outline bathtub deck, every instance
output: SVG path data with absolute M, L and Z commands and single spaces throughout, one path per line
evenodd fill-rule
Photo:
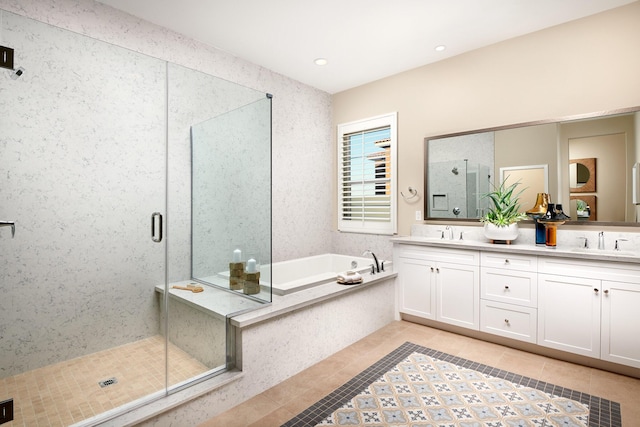
M 184 286 L 195 282 L 191 281 L 183 281 L 170 284 L 169 288 L 170 297 L 175 299 L 196 309 L 225 321 L 226 316 L 262 307 L 265 304 L 248 298 L 241 294 L 236 295 L 234 292 L 230 292 L 211 286 L 203 285 L 204 291 L 197 293 L 189 291 L 170 288 L 175 285 Z M 165 290 L 164 285 L 156 285 L 155 289 L 158 293 L 163 294 Z
M 266 305 L 246 313 L 235 316 L 231 318 L 231 325 L 242 328 L 262 322 L 283 314 L 346 294 L 352 292 L 356 291 L 396 277 L 398 274 L 392 271 L 387 271 L 371 275 L 363 275 L 363 283 L 354 285 L 341 285 L 334 281 L 317 286 L 301 291 L 282 296 L 274 295 L 272 304 Z

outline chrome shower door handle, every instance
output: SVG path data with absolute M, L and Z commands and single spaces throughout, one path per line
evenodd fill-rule
M 161 242 L 163 237 L 163 219 L 161 213 L 155 211 L 151 216 L 151 236 L 153 242 Z
M 15 236 L 15 221 L 0 221 L 0 227 L 5 227 L 10 226 L 11 228 L 11 233 L 13 239 Z

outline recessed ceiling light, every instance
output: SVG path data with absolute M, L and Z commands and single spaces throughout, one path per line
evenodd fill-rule
M 441 52 L 445 50 L 446 48 L 446 46 L 444 45 L 439 45 L 435 47 L 435 49 L 437 52 Z
M 318 58 L 314 60 L 314 63 L 319 66 L 323 66 L 328 64 L 328 60 L 324 58 Z

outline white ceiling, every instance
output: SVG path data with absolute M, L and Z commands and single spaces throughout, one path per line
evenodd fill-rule
M 234 55 L 330 93 L 334 93 L 498 42 L 627 4 L 635 0 L 315 0 L 98 0 L 103 3 L 228 52 Z M 330 63 L 321 67 L 314 64 L 314 58 L 325 57 Z M 433 50 L 438 45 L 447 45 L 444 53 Z

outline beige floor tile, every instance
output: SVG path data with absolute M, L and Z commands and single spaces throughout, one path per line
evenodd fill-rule
M 588 393 L 590 392 L 592 368 L 558 360 L 550 359 L 545 363 L 541 374 L 535 378 L 543 381 L 582 392 Z
M 55 427 L 65 427 L 150 394 L 164 388 L 164 339 L 158 336 L 42 368 L 0 380 L 0 390 L 3 394 L 14 398 L 14 420 L 9 427 L 30 427 L 44 425 Z M 181 349 L 171 346 L 169 356 L 181 361 L 179 368 L 169 374 L 177 381 L 183 381 L 199 373 L 205 372 L 209 369 L 194 359 L 190 358 Z M 98 381 L 116 376 L 118 383 L 103 389 L 99 388 Z
M 282 406 L 242 427 L 262 427 L 279 426 L 295 416 L 396 348 L 407 341 L 526 376 L 579 390 L 621 403 L 624 427 L 640 427 L 640 380 L 565 362 L 534 354 L 466 337 L 408 322 L 395 322 L 363 339 L 262 394 L 277 402 Z M 201 427 L 223 426 L 228 427 L 240 426 L 229 415 L 243 410 L 244 403 L 210 420 Z M 324 373 L 310 389 L 309 384 L 320 373 Z M 343 360 L 348 360 L 347 364 L 340 367 Z M 326 376 L 333 371 L 333 375 Z
M 247 427 L 279 427 L 297 414 L 292 413 L 283 408 L 279 408 L 274 411 L 268 414 L 264 417 L 255 422 L 248 425 Z

